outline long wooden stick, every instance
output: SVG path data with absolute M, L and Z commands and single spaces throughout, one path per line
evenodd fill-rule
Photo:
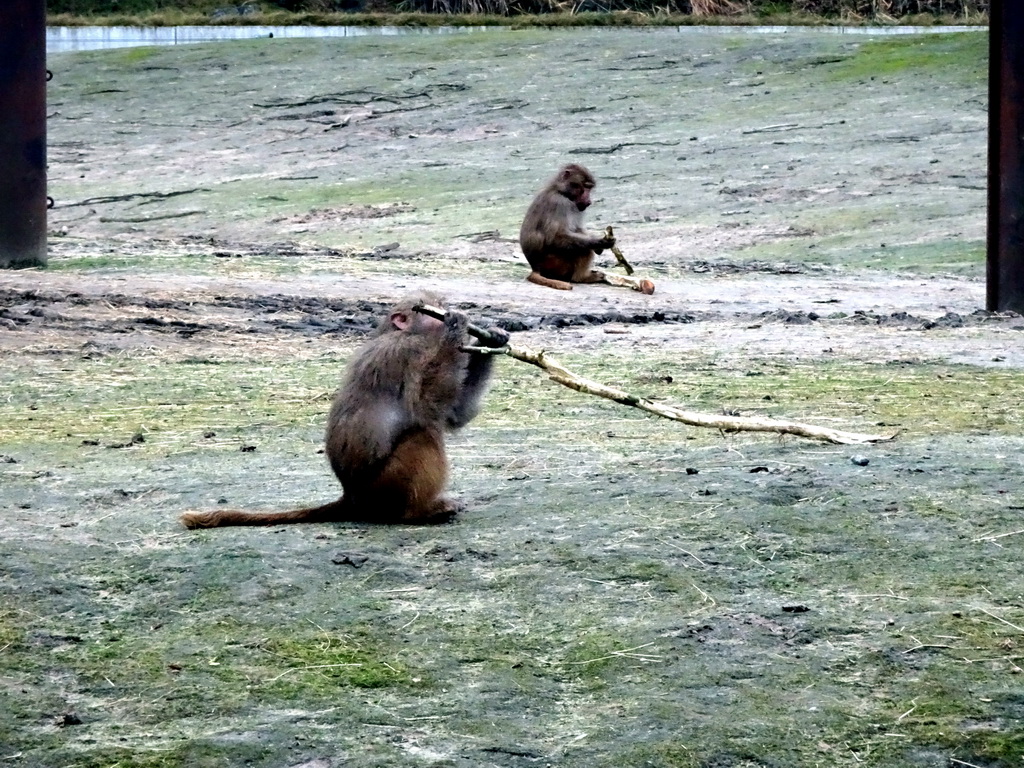
M 545 370 L 553 381 L 580 392 L 595 395 L 663 417 L 693 426 L 713 428 L 725 431 L 746 431 L 790 434 L 837 444 L 856 445 L 892 441 L 897 435 L 878 435 L 848 432 L 796 422 L 760 417 L 705 414 L 663 404 L 581 377 L 566 368 L 544 352 L 509 344 L 503 351 L 507 355 Z M 445 319 L 445 310 L 427 305 L 417 305 L 414 310 L 438 319 Z M 469 335 L 487 341 L 491 336 L 490 331 L 470 323 L 467 328 Z

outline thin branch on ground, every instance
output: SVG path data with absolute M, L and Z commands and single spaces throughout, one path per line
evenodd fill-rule
M 976 543 L 984 541 L 994 541 L 1003 538 L 1017 535 L 1024 534 L 1024 529 L 1017 530 L 998 534 L 987 534 L 976 538 L 972 541 Z
M 980 608 L 981 611 L 989 616 L 1019 632 L 1024 633 L 1024 628 L 1014 624 L 1002 618 L 988 610 L 984 608 Z

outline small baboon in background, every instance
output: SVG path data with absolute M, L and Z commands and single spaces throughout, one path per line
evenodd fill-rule
M 520 246 L 533 271 L 526 279 L 537 284 L 562 290 L 572 290 L 572 283 L 602 283 L 629 288 L 647 294 L 654 294 L 654 283 L 648 279 L 638 281 L 593 269 L 594 256 L 615 245 L 615 238 L 608 235 L 593 235 L 586 232 L 583 226 L 583 213 L 591 204 L 591 190 L 597 185 L 594 177 L 583 165 L 569 164 L 562 167 L 559 171 L 536 196 L 527 211 L 520 232 Z

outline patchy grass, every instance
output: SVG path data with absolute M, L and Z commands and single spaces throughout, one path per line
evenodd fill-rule
M 303 621 L 298 624 L 256 625 L 198 615 L 201 603 L 194 602 L 179 620 L 167 621 L 163 611 L 131 611 L 119 620 L 111 616 L 100 624 L 63 619 L 47 623 L 60 629 L 56 635 L 37 622 L 28 634 L 10 626 L 23 626 L 23 621 L 7 613 L 0 622 L 10 640 L 5 648 L 5 671 L 9 679 L 28 682 L 59 667 L 61 676 L 80 691 L 72 702 L 37 698 L 29 691 L 6 691 L 3 697 L 10 706 L 4 725 L 10 726 L 12 718 L 39 718 L 34 737 L 22 743 L 30 755 L 46 755 L 43 761 L 66 759 L 65 765 L 101 765 L 128 759 L 132 765 L 172 765 L 209 764 L 220 755 L 238 755 L 225 744 L 198 745 L 190 737 L 205 719 L 221 720 L 244 717 L 246 712 L 278 709 L 299 696 L 305 701 L 330 709 L 342 691 L 402 686 L 429 690 L 405 670 L 392 641 L 353 626 L 342 633 L 333 633 Z M 100 602 L 129 599 L 129 595 L 165 586 L 168 578 L 140 578 L 135 572 L 114 570 L 90 575 L 87 569 L 76 578 L 100 590 Z M 70 710 L 95 712 L 82 723 L 66 722 Z M 80 724 L 91 736 L 77 743 L 65 737 Z M 156 564 L 136 557 L 133 565 L 153 577 Z M 255 757 L 265 751 L 254 746 L 241 748 Z M 42 651 L 51 659 L 41 664 L 36 660 Z
M 5 595 L 0 620 L 4 673 L 0 733 L 30 764 L 191 766 L 244 757 L 257 765 L 295 763 L 323 754 L 366 754 L 371 764 L 415 765 L 420 751 L 514 765 L 512 756 L 559 754 L 560 765 L 702 765 L 708 761 L 887 766 L 929 755 L 1011 766 L 1019 742 L 1005 723 L 1017 716 L 1015 644 L 1024 616 L 1013 601 L 1021 586 L 1014 550 L 995 537 L 1015 531 L 1018 489 L 1005 484 L 1015 453 L 1000 454 L 996 434 L 1018 435 L 1020 373 L 930 365 L 782 364 L 755 360 L 739 367 L 655 357 L 640 370 L 626 354 L 567 355 L 564 362 L 596 378 L 641 391 L 672 371 L 654 394 L 670 400 L 856 423 L 904 421 L 899 442 L 870 452 L 871 465 L 852 468 L 842 448 L 685 429 L 543 383 L 531 369 L 506 363 L 480 419 L 452 445 L 457 488 L 474 507 L 462 524 L 437 528 L 330 526 L 184 533 L 174 528 L 173 515 L 216 494 L 271 507 L 333 492 L 313 442 L 345 349 L 330 357 L 250 363 L 234 360 L 33 358 L 31 367 L 4 366 L 3 443 L 19 460 L 0 469 L 25 506 L 13 513 L 3 556 L 8 586 L 32 575 L 31 587 Z M 115 436 L 147 425 L 147 442 L 127 449 L 77 447 L 81 435 Z M 254 454 L 201 439 L 200 430 L 209 427 L 260 445 Z M 362 569 L 334 563 L 336 553 L 356 550 L 369 556 Z M 949 450 L 974 457 L 952 470 Z M 265 396 L 288 381 L 288 398 Z
M 968 33 L 956 33 L 928 39 L 912 37 L 872 41 L 861 46 L 855 56 L 845 59 L 829 70 L 836 79 L 880 79 L 899 76 L 915 76 L 939 72 L 945 77 L 950 75 L 958 82 L 970 82 L 986 75 L 988 62 L 988 44 L 985 37 Z
M 164 356 L 94 357 L 70 362 L 66 359 L 8 360 L 0 379 L 9 396 L 0 404 L 0 442 L 8 446 L 26 445 L 75 446 L 98 454 L 114 445 L 151 457 L 201 448 L 235 450 L 243 443 L 273 438 L 283 429 L 299 428 L 318 441 L 322 418 L 352 346 L 350 342 L 341 349 L 304 360 L 195 359 L 169 360 Z M 612 348 L 582 357 L 558 353 L 559 359 L 582 375 L 658 400 L 704 411 L 735 410 L 745 414 L 824 422 L 866 432 L 878 422 L 919 437 L 946 433 L 1017 434 L 1021 428 L 1019 408 L 1024 376 L 1019 371 L 904 362 L 880 365 L 814 361 L 791 363 L 752 359 L 740 368 L 717 363 L 713 357 L 682 362 L 672 356 L 647 355 L 639 368 L 632 356 Z M 691 429 L 548 383 L 534 368 L 509 361 L 492 389 L 488 426 L 531 425 L 574 442 L 588 433 L 594 440 L 611 426 L 622 439 L 643 436 L 652 446 L 678 441 L 680 432 L 701 442 L 718 440 L 711 432 Z
M 0 758 L 14 766 L 293 766 L 340 763 L 357 768 L 449 766 L 893 768 L 961 764 L 1009 768 L 1020 765 L 1021 449 L 1018 319 L 971 314 L 977 283 L 895 273 L 970 268 L 982 215 L 983 84 L 927 57 L 887 70 L 891 83 L 835 76 L 867 47 L 863 40 L 796 32 L 772 38 L 677 36 L 669 31 L 511 30 L 465 40 L 260 41 L 139 54 L 54 57 L 51 172 L 57 200 L 52 268 L 6 275 L 0 319 L 0 494 L 5 510 L 0 549 Z M 686 427 L 552 384 L 533 368 L 503 361 L 482 415 L 449 442 L 453 490 L 468 506 L 455 524 L 434 527 L 321 525 L 188 532 L 176 523 L 182 511 L 223 505 L 274 510 L 331 499 L 339 491 L 319 452 L 330 394 L 359 339 L 345 322 L 419 283 L 441 282 L 474 316 L 579 318 L 612 310 L 645 314 L 647 325 L 544 327 L 522 335 L 585 376 L 694 409 L 773 415 L 859 431 L 901 431 L 895 442 L 855 447 Z M 510 235 L 537 183 L 565 156 L 595 165 L 601 179 L 597 203 L 640 266 L 662 270 L 654 298 L 590 291 L 540 293 L 527 285 Z M 816 258 L 846 270 L 692 272 L 699 259 L 734 261 L 815 243 Z M 369 89 L 379 112 L 330 129 L 290 104 Z M 417 210 L 297 232 L 286 219 L 314 208 L 406 202 Z M 772 316 L 826 306 L 846 311 L 800 326 Z M 969 323 L 922 328 L 949 306 Z M 460 235 L 493 229 L 505 234 L 468 249 Z M 870 311 L 856 316 L 841 286 L 850 285 Z M 660 323 L 656 312 L 694 315 L 692 323 Z M 205 212 L 185 219 L 157 219 L 192 207 Z M 364 106 L 338 103 L 332 121 Z M 403 246 L 379 253 L 359 240 Z
M 745 248 L 740 252 L 741 258 L 826 264 L 837 267 L 853 267 L 921 274 L 943 274 L 982 277 L 985 273 L 985 241 L 949 241 L 906 244 L 887 242 L 880 237 L 876 247 L 867 247 L 857 238 L 844 234 L 838 236 L 786 242 L 782 241 Z
M 343 363 L 335 356 L 278 368 L 268 362 L 256 366 L 248 361 L 185 360 L 174 364 L 159 358 L 101 358 L 82 361 L 71 370 L 65 363 L 50 367 L 40 360 L 25 367 L 11 365 L 10 397 L 5 404 L 12 419 L 0 432 L 4 445 L 37 444 L 80 446 L 99 454 L 113 446 L 153 455 L 193 450 L 199 445 L 237 451 L 240 444 L 256 439 L 259 433 L 269 434 L 290 423 L 318 424 L 318 416 L 325 412 Z

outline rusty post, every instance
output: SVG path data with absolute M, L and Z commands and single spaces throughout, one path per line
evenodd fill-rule
M 0 268 L 42 266 L 46 265 L 46 53 L 45 0 L 0 0 Z
M 1024 314 L 1024 14 L 1018 9 L 1006 10 L 1004 0 L 992 0 L 990 5 L 989 58 L 989 155 L 987 265 L 987 308 L 992 311 L 1015 311 Z

